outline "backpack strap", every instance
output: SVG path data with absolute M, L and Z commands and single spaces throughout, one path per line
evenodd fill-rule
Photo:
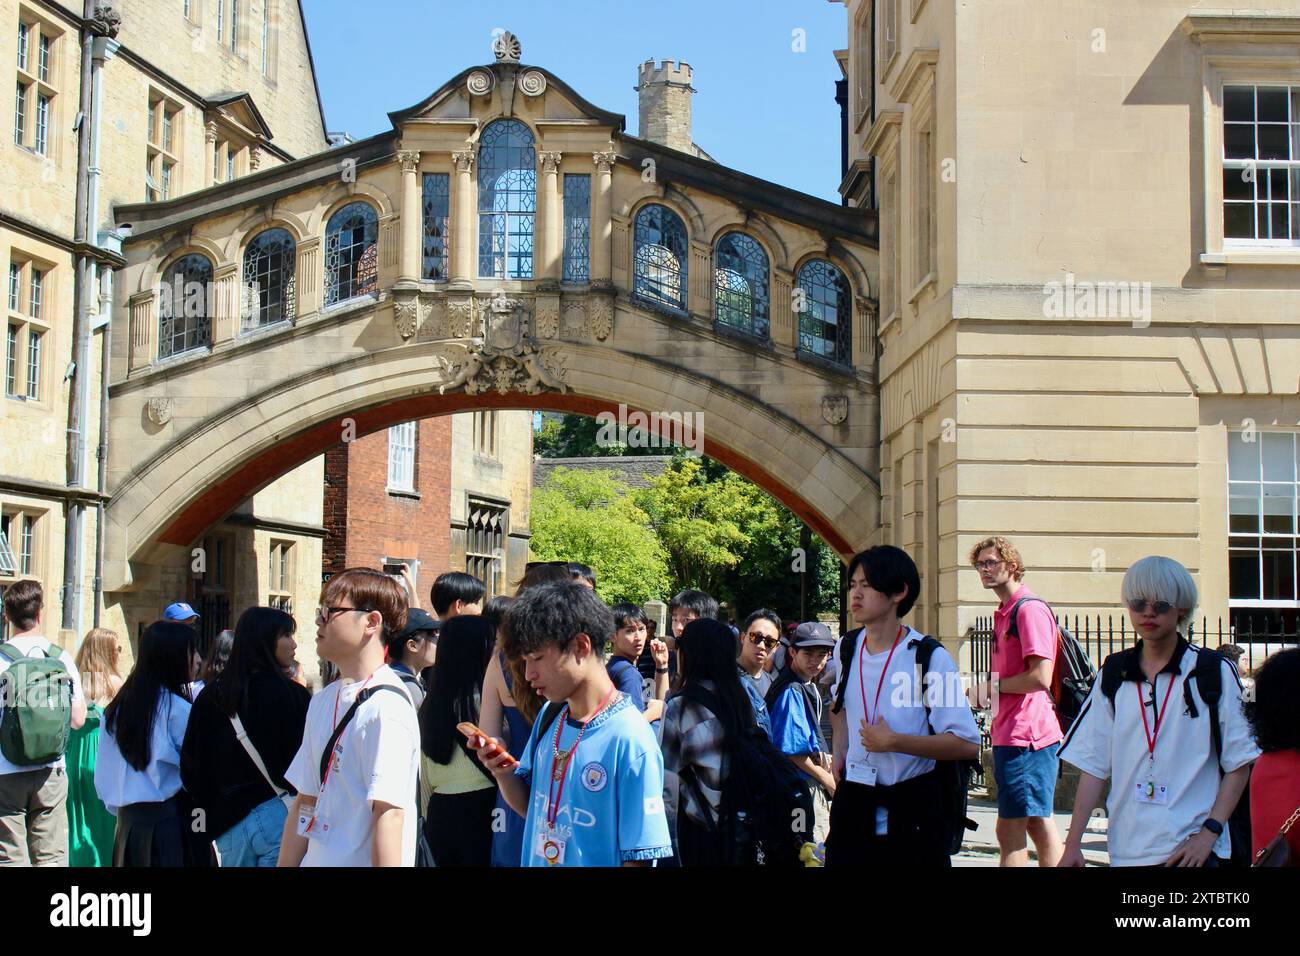
M 1017 600 L 1011 611 L 1008 629 L 1006 633 L 1008 637 L 1012 637 L 1019 638 L 1018 625 L 1018 613 L 1022 605 L 1032 602 L 1042 603 L 1048 605 L 1046 601 L 1038 597 L 1026 597 Z
M 1219 704 L 1222 694 L 1222 673 L 1221 666 L 1224 659 L 1220 653 L 1207 648 L 1197 647 L 1197 663 L 1184 682 L 1184 697 L 1190 716 L 1194 718 L 1199 715 L 1191 691 L 1190 681 L 1195 680 L 1198 693 L 1207 708 L 1210 720 L 1210 734 L 1217 765 L 1222 755 L 1222 730 L 1219 723 Z M 1223 770 L 1220 765 L 1220 776 Z
M 26 656 L 17 647 L 10 643 L 5 643 L 0 646 L 0 656 L 2 656 L 12 664 L 18 660 Z
M 858 638 L 863 634 L 864 629 L 860 628 L 856 631 L 841 637 L 840 656 L 840 662 L 836 696 L 832 706 L 832 713 L 837 715 L 843 711 L 849 674 L 852 666 L 854 653 Z
M 261 757 L 251 739 L 237 712 L 230 720 L 238 741 L 253 762 L 265 781 L 271 788 L 276 796 L 282 799 L 289 795 L 287 791 L 274 782 Z
M 935 731 L 930 722 L 931 713 L 926 694 L 926 680 L 935 650 L 943 645 L 934 637 L 926 635 L 918 640 L 914 639 L 911 643 L 916 646 L 916 660 L 920 673 L 920 680 L 921 700 L 925 710 L 928 733 L 933 735 Z
M 557 704 L 547 701 L 539 712 L 535 722 L 537 743 L 534 747 L 534 751 L 539 746 L 544 736 L 557 719 L 564 708 L 564 704 Z
M 1128 651 L 1123 651 L 1109 655 L 1103 663 L 1101 674 L 1101 687 L 1103 695 L 1113 704 L 1116 695 L 1123 681 L 1123 655 Z
M 324 781 L 330 758 L 337 743 L 343 732 L 354 717 L 360 706 L 376 692 L 387 690 L 401 695 L 403 699 L 410 703 L 410 698 L 404 689 L 388 684 L 382 684 L 362 690 L 334 729 L 321 756 L 319 768 L 319 780 Z

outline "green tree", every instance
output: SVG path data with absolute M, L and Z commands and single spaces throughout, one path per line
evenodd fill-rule
M 608 603 L 631 601 L 638 603 L 666 597 L 671 584 L 665 552 L 651 529 L 649 518 L 629 493 L 629 488 L 612 470 L 589 471 L 558 467 L 541 486 L 535 489 L 532 496 L 530 554 L 533 561 L 560 560 L 582 562 L 592 567 L 597 576 L 597 594 Z

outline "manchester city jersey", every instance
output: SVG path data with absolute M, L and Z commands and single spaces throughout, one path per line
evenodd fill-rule
M 566 772 L 562 792 L 555 773 L 564 762 L 555 758 L 556 749 L 566 755 L 578 739 L 581 726 L 568 719 L 552 722 L 538 742 L 538 720 L 515 772 L 530 783 L 521 865 L 526 866 L 548 865 L 614 867 L 628 861 L 642 861 L 669 857 L 673 854 L 663 802 L 663 758 L 651 727 L 625 694 L 620 697 L 588 723 Z M 552 798 L 556 798 L 553 829 L 547 819 Z

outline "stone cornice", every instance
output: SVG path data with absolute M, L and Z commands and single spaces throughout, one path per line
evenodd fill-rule
M 871 155 L 882 156 L 892 144 L 900 132 L 903 116 L 902 111 L 890 109 L 880 111 L 863 145 L 864 151 Z
M 1300 43 L 1300 16 L 1258 11 L 1229 12 L 1202 11 L 1187 15 L 1180 23 L 1184 31 L 1193 41 L 1200 43 L 1219 41 L 1262 43 L 1276 42 L 1291 43 Z
M 927 74 L 931 75 L 940 57 L 940 51 L 932 48 L 918 48 L 912 50 L 896 77 L 890 89 L 890 94 L 898 102 L 906 103 L 910 102 L 918 87 Z

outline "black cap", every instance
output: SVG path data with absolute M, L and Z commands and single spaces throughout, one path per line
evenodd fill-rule
M 799 624 L 795 629 L 790 640 L 791 647 L 801 649 L 820 647 L 834 648 L 835 641 L 827 625 L 819 622 L 813 621 Z
M 412 608 L 408 610 L 406 627 L 399 633 L 399 639 L 403 641 L 415 639 L 419 632 L 430 631 L 437 633 L 440 629 L 442 623 L 420 608 Z

